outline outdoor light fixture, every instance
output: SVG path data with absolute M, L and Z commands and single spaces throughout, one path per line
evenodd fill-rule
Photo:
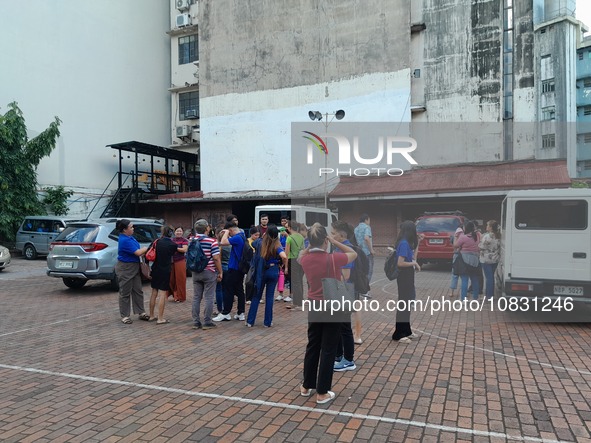
M 318 111 L 309 111 L 309 114 L 308 112 L 309 117 L 312 121 L 316 120 L 321 121 L 322 119 L 322 114 Z
M 328 138 L 328 126 L 334 119 L 338 120 L 342 120 L 345 116 L 345 111 L 341 109 L 336 111 L 333 113 L 327 113 L 323 114 L 318 111 L 309 111 L 308 114 L 309 118 L 313 121 L 322 121 L 324 115 L 326 117 L 323 123 L 325 127 L 325 143 L 328 143 L 327 136 Z M 328 206 L 327 179 L 327 175 L 325 173 L 324 178 L 324 203 L 326 209 Z M 328 161 L 328 154 L 329 153 L 325 152 L 325 169 Z M 332 117 L 330 121 L 328 117 Z

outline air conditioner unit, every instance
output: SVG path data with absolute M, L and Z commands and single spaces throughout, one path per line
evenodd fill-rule
M 187 11 L 192 3 L 192 1 L 190 0 L 177 0 L 176 3 L 176 8 L 180 11 Z
M 185 113 L 185 118 L 198 118 L 197 111 L 193 109 L 189 110 L 186 110 Z
M 185 27 L 191 25 L 191 15 L 187 13 L 185 13 L 176 16 L 176 25 L 178 28 Z
M 177 126 L 176 129 L 176 136 L 179 137 L 186 137 L 190 135 L 191 131 L 190 127 L 187 125 L 183 125 L 181 126 Z

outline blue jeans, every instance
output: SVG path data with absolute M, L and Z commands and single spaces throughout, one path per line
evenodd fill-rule
M 458 282 L 459 276 L 455 274 L 454 275 L 453 267 L 453 263 L 456 259 L 458 255 L 458 253 L 454 253 L 452 261 L 452 265 L 451 280 L 450 289 L 454 290 L 457 289 Z
M 272 266 L 265 270 L 263 274 L 261 288 L 256 288 L 258 289 L 254 296 L 253 296 L 247 318 L 247 324 L 254 325 L 258 309 L 264 289 L 266 298 L 265 303 L 264 326 L 272 326 L 273 309 L 273 305 L 275 289 L 279 278 L 279 266 Z
M 374 255 L 372 254 L 367 255 L 367 256 L 369 264 L 368 275 L 368 279 L 369 283 L 371 283 L 372 275 L 373 277 L 374 261 Z
M 216 306 L 219 314 L 223 311 L 223 304 L 224 294 L 223 279 L 222 281 L 216 283 Z M 221 267 L 224 274 L 228 270 L 227 265 Z
M 498 263 L 482 263 L 481 265 L 486 279 L 485 284 L 485 296 L 488 298 L 492 298 L 494 295 L 494 276 Z
M 467 297 L 468 281 L 470 280 L 472 286 L 472 290 L 473 300 L 477 300 L 479 296 L 479 288 L 478 273 L 472 274 L 466 274 L 460 276 L 461 280 L 461 300 L 463 300 Z

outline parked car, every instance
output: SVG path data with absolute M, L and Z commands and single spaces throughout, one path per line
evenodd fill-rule
M 426 212 L 416 220 L 416 225 L 417 233 L 423 233 L 424 239 L 420 242 L 417 257 L 417 261 L 421 264 L 428 262 L 434 263 L 439 262 L 451 262 L 453 255 L 453 237 L 455 232 L 459 226 L 463 225 L 466 217 L 461 211 L 447 211 L 443 212 Z
M 29 260 L 34 260 L 40 255 L 47 255 L 49 251 L 49 246 L 64 229 L 68 223 L 81 220 L 79 219 L 67 218 L 56 216 L 27 216 L 23 221 L 17 233 L 15 249 L 20 252 Z
M 47 260 L 47 276 L 62 278 L 65 285 L 70 288 L 82 288 L 88 280 L 109 280 L 114 289 L 118 288 L 117 279 L 115 273 L 115 266 L 117 262 L 119 233 L 116 228 L 117 219 L 112 218 L 70 223 L 50 245 Z M 146 246 L 159 237 L 162 224 L 154 220 L 146 219 L 130 219 L 135 226 L 134 236 L 142 246 Z
M 9 251 L 6 247 L 0 245 L 0 272 L 4 269 L 10 264 L 11 260 L 11 255 Z

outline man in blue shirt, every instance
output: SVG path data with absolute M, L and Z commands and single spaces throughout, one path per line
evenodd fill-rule
M 245 321 L 245 317 L 244 313 L 245 309 L 244 274 L 239 271 L 239 265 L 242 254 L 242 250 L 246 243 L 246 239 L 239 227 L 232 222 L 228 222 L 224 227 L 220 246 L 232 246 L 229 263 L 228 264 L 228 270 L 225 274 L 224 283 L 224 294 L 223 311 L 211 320 L 218 322 L 232 320 L 231 313 L 235 295 L 238 300 L 237 314 L 233 318 L 237 320 Z

